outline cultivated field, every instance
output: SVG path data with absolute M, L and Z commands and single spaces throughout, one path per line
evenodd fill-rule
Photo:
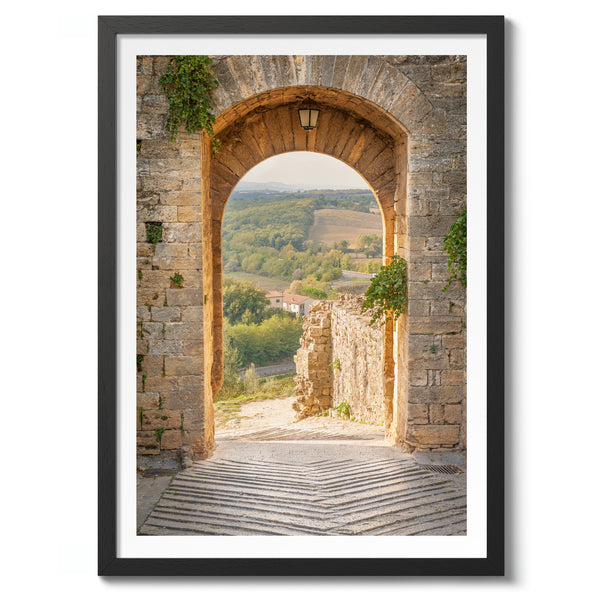
M 233 272 L 225 272 L 223 276 L 242 281 L 248 281 L 266 291 L 285 291 L 291 283 L 274 277 L 270 277 L 238 271 Z
M 352 248 L 358 235 L 369 234 L 375 234 L 382 235 L 382 222 L 381 215 L 341 209 L 322 209 L 314 211 L 314 222 L 309 231 L 308 240 L 325 243 L 331 245 L 335 242 L 345 240 L 349 241 Z

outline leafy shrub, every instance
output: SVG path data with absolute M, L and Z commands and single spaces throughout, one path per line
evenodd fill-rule
M 259 384 L 259 380 L 254 363 L 251 363 L 249 367 L 246 369 L 243 381 L 244 385 L 244 390 L 246 394 L 255 394 L 258 390 Z
M 280 312 L 259 324 L 246 324 L 240 323 L 229 327 L 228 332 L 231 337 L 233 344 L 239 353 L 241 364 L 246 365 L 252 363 L 261 366 L 293 356 L 300 345 L 300 338 L 302 334 L 302 320 L 283 312 Z
M 341 417 L 349 418 L 350 416 L 350 407 L 348 403 L 344 399 L 336 408 L 335 406 L 334 410 L 340 418 Z
M 372 279 L 369 288 L 365 294 L 366 298 L 362 305 L 361 312 L 374 308 L 371 324 L 375 323 L 385 316 L 386 321 L 396 318 L 406 312 L 408 299 L 407 272 L 406 260 L 395 254 L 389 264 L 381 267 L 378 274 Z
M 465 208 L 451 227 L 448 234 L 444 238 L 444 249 L 448 254 L 448 260 L 447 267 L 450 278 L 447 285 L 442 289 L 445 293 L 455 279 L 465 288 L 467 284 L 467 213 Z

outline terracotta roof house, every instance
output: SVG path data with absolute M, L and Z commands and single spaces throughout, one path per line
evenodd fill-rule
M 301 295 L 275 291 L 270 291 L 266 293 L 266 297 L 269 301 L 271 307 L 278 308 L 303 316 L 308 312 L 309 308 L 315 301 L 314 299 Z

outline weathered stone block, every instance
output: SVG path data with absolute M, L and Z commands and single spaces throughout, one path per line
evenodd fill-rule
M 412 369 L 409 374 L 409 384 L 412 386 L 426 386 L 428 383 L 427 370 L 420 370 Z
M 426 300 L 412 300 L 410 298 L 408 302 L 407 313 L 409 317 L 427 317 L 430 312 L 430 301 Z
M 163 395 L 163 399 L 165 406 L 171 410 L 180 411 L 187 409 L 192 409 L 197 408 L 202 404 L 203 395 L 201 390 L 187 390 L 173 389 L 175 390 L 166 391 Z
M 144 410 L 141 421 L 142 423 L 142 429 L 148 431 L 153 431 L 160 428 L 171 429 L 180 427 L 181 417 L 179 412 L 165 409 L 161 410 Z
M 196 323 L 173 322 L 175 323 L 165 323 L 164 327 L 165 331 L 163 340 L 196 340 L 203 341 L 203 328 Z
M 459 443 L 459 427 L 456 425 L 423 425 L 409 424 L 407 428 L 407 434 L 406 438 L 409 443 L 428 445 L 437 445 L 446 444 L 454 446 Z
M 182 309 L 181 322 L 203 322 L 203 312 L 204 310 L 202 306 L 189 306 Z
M 438 386 L 416 387 L 410 386 L 408 393 L 408 402 L 418 404 L 454 404 L 461 403 L 463 398 L 463 390 L 462 386 Z
M 201 357 L 197 356 L 183 356 L 179 357 L 171 356 L 165 356 L 165 371 L 167 375 L 199 375 L 203 370 L 203 363 Z
M 180 222 L 202 222 L 202 210 L 200 206 L 191 206 L 187 205 L 177 207 L 177 220 Z
M 461 386 L 464 382 L 464 370 L 449 370 L 441 372 L 441 385 L 446 386 Z
M 183 179 L 182 184 L 182 190 L 185 191 L 202 192 L 202 182 L 201 177 L 197 176 L 195 177 L 187 177 Z
M 166 293 L 168 306 L 201 306 L 203 302 L 202 290 L 198 289 L 184 289 L 186 288 L 178 289 L 174 288 L 172 289 L 168 289 Z
M 183 340 L 183 355 L 197 355 L 204 356 L 204 343 L 203 339 L 198 339 L 194 340 Z
M 149 346 L 148 354 L 153 355 L 169 355 L 171 356 L 183 354 L 183 342 L 180 340 L 152 340 L 148 342 Z
M 465 357 L 464 350 L 456 348 L 451 350 L 450 349 L 449 362 L 451 368 L 464 368 L 465 362 Z
M 160 193 L 160 203 L 164 205 L 177 206 L 196 206 L 201 205 L 201 196 L 199 191 L 173 191 L 168 189 Z
M 437 316 L 430 316 L 428 317 L 411 317 L 409 320 L 409 333 L 414 334 L 428 334 L 437 335 L 453 333 L 459 333 L 462 329 L 462 317 L 457 317 L 449 316 L 445 317 Z
M 455 405 L 448 405 L 444 407 L 444 416 L 446 424 L 454 424 L 458 425 L 462 423 L 462 407 L 459 403 Z
M 464 344 L 464 340 L 462 335 L 457 334 L 455 335 L 444 335 L 442 339 L 442 344 L 444 348 L 463 348 Z
M 159 398 L 159 394 L 154 392 L 146 392 L 142 393 L 137 393 L 137 402 L 138 416 L 140 409 L 145 410 L 152 410 L 158 408 Z M 141 423 L 139 423 L 139 427 L 141 428 Z
M 177 388 L 177 378 L 173 377 L 163 377 L 162 373 L 154 376 L 148 376 L 145 382 L 145 386 L 146 392 L 158 392 L 159 394 L 170 391 Z
M 151 307 L 151 320 L 155 322 L 164 322 L 181 321 L 181 309 L 177 307 Z
M 409 423 L 416 424 L 426 424 L 429 422 L 428 413 L 428 405 L 409 404 L 406 408 L 407 412 L 407 419 Z
M 444 406 L 440 405 L 429 405 L 429 422 L 433 424 L 444 424 Z
M 201 242 L 202 238 L 202 232 L 201 225 L 194 223 L 168 223 L 163 226 L 163 242 Z
M 177 158 L 179 155 L 178 145 L 170 141 L 168 137 L 163 138 L 151 139 L 142 139 L 141 146 L 138 157 L 146 158 Z
M 183 375 L 178 378 L 178 390 L 195 391 L 203 391 L 204 387 L 204 375 Z
M 187 440 L 188 436 L 180 429 L 167 430 L 162 434 L 160 446 L 161 446 L 161 450 L 176 450 L 180 448 Z
M 188 257 L 181 258 L 177 257 L 157 258 L 153 260 L 153 266 L 161 270 L 175 272 L 179 272 L 183 275 L 182 271 L 198 271 L 201 266 L 200 259 Z M 184 288 L 186 282 L 190 284 L 189 278 L 184 281 Z M 194 280 L 199 278 L 194 274 Z
M 140 455 L 156 455 L 160 453 L 160 447 L 158 441 L 157 441 L 153 432 L 143 431 L 139 431 L 137 434 L 137 453 Z

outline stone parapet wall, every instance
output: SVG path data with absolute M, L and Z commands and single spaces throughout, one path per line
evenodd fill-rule
M 293 407 L 299 414 L 300 419 L 306 417 L 321 413 L 332 406 L 331 329 L 331 301 L 321 301 L 313 304 L 304 319 L 303 334 L 301 340 L 301 345 L 294 358 L 296 365 L 296 400 Z
M 370 316 L 359 313 L 363 301 L 358 297 L 342 295 L 338 301 L 319 302 L 312 306 L 305 320 L 301 346 L 295 357 L 296 365 L 297 400 L 294 407 L 301 418 L 319 413 L 344 403 L 349 405 L 351 416 L 361 421 L 383 423 L 385 406 L 383 370 L 384 327 L 370 325 Z
M 384 374 L 384 327 L 380 325 L 370 325 L 371 316 L 360 312 L 364 298 L 349 295 L 340 297 L 339 301 L 332 303 L 331 318 L 333 377 L 332 389 L 333 407 L 343 402 L 349 403 L 350 415 L 360 421 L 383 424 L 385 419 Z

